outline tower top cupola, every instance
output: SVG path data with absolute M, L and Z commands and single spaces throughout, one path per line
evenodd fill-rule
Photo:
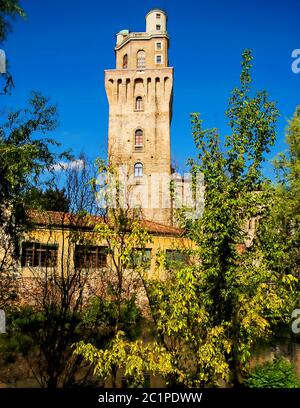
M 152 9 L 147 13 L 146 18 L 146 31 L 148 34 L 161 33 L 165 33 L 167 30 L 167 15 L 163 10 L 159 9 Z

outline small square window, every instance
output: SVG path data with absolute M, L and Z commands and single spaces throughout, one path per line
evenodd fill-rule
M 162 56 L 161 55 L 157 55 L 156 58 L 156 64 L 162 64 Z
M 157 13 L 159 14 L 156 14 L 156 18 L 159 19 L 161 18 L 161 14 Z
M 161 30 L 161 25 L 156 25 L 156 30 L 159 31 Z

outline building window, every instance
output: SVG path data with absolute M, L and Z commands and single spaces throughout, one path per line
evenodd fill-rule
M 136 98 L 135 109 L 139 111 L 142 111 L 143 109 L 143 98 L 140 96 Z
M 128 67 L 128 56 L 126 53 L 123 57 L 123 66 L 122 64 L 123 69 L 127 69 Z
M 142 177 L 143 175 L 143 164 L 139 162 L 134 165 L 134 176 L 137 177 Z
M 159 14 L 156 14 L 156 18 L 159 19 L 161 18 L 161 14 L 157 13 Z
M 156 50 L 162 50 L 162 43 L 160 42 L 156 42 Z
M 166 254 L 166 259 L 165 257 L 166 262 L 165 264 L 168 269 L 172 269 L 173 268 L 186 266 L 189 262 L 189 258 L 188 254 L 179 250 L 166 249 Z
M 145 69 L 146 65 L 146 55 L 145 51 L 141 50 L 139 52 L 138 50 L 137 57 L 137 69 Z
M 129 268 L 132 269 L 139 267 L 141 267 L 145 269 L 149 269 L 151 264 L 151 249 L 143 248 L 135 248 L 132 252 L 132 253 L 129 260 Z
M 135 148 L 137 149 L 141 149 L 143 146 L 143 131 L 141 129 L 137 129 L 139 130 L 136 130 L 135 135 Z
M 156 64 L 162 64 L 162 56 L 160 55 L 156 55 Z
M 53 267 L 57 266 L 58 245 L 52 245 L 36 243 L 28 242 L 24 242 L 22 245 L 22 252 L 21 263 L 22 267 Z
M 161 30 L 161 25 L 156 25 L 156 30 L 159 31 Z
M 107 248 L 102 246 L 93 246 L 75 245 L 74 260 L 75 268 L 78 269 L 82 268 L 83 269 L 96 269 L 105 268 L 107 265 Z

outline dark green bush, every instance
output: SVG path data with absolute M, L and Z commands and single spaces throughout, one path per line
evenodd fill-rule
M 288 360 L 284 358 L 280 357 L 281 358 L 276 358 L 271 362 L 266 362 L 262 364 L 255 367 L 250 374 L 246 380 L 245 383 L 246 386 L 252 388 L 296 388 L 300 387 L 300 379 L 296 376 L 294 365 Z

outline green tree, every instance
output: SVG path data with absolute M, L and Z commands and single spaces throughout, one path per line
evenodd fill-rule
M 49 187 L 44 191 L 38 187 L 34 187 L 25 193 L 25 197 L 24 199 L 30 207 L 48 211 L 69 212 L 69 201 L 66 195 L 66 191 L 65 187 L 61 188 L 55 187 Z
M 198 220 L 186 223 L 188 236 L 194 240 L 198 248 L 193 255 L 195 265 L 168 269 L 165 280 L 156 279 L 140 271 L 156 332 L 156 339 L 172 366 L 171 370 L 161 370 L 169 384 L 179 384 L 190 387 L 220 384 L 220 380 L 236 385 L 243 381 L 253 347 L 257 341 L 272 334 L 272 324 L 289 319 L 292 292 L 297 279 L 291 274 L 270 269 L 267 258 L 259 239 L 250 237 L 245 226 L 250 218 L 261 218 L 262 222 L 269 209 L 268 202 L 271 192 L 262 172 L 262 164 L 275 139 L 275 127 L 278 111 L 274 102 L 270 102 L 265 91 L 252 95 L 250 91 L 252 56 L 250 50 L 245 50 L 242 59 L 241 86 L 233 90 L 226 113 L 231 131 L 225 139 L 225 149 L 221 148 L 217 129 L 203 129 L 199 114 L 192 114 L 192 128 L 199 159 L 190 161 L 193 174 L 203 173 L 205 181 L 205 204 L 203 216 Z M 104 351 L 91 350 L 88 345 L 80 344 L 80 351 L 98 370 L 102 369 Z M 111 232 L 106 224 L 103 230 Z
M 82 367 L 82 358 L 73 356 L 71 345 L 75 342 L 85 338 L 88 333 L 95 342 L 107 337 L 110 321 L 103 304 L 98 305 L 98 312 L 102 314 L 101 326 L 97 326 L 100 319 L 92 321 L 89 315 L 93 312 L 91 302 L 88 298 L 89 292 L 89 287 L 99 275 L 105 275 L 105 268 L 99 269 L 82 259 L 82 249 L 87 254 L 91 245 L 97 245 L 89 226 L 92 220 L 87 211 L 90 207 L 93 191 L 91 185 L 87 188 L 86 184 L 92 175 L 88 166 L 83 165 L 80 169 L 65 170 L 63 177 L 65 184 L 64 196 L 68 198 L 69 213 L 58 214 L 55 218 L 59 219 L 60 233 L 52 232 L 52 215 L 40 210 L 45 219 L 49 219 L 48 229 L 49 233 L 48 240 L 61 248 L 61 256 L 45 255 L 47 259 L 45 264 L 40 267 L 29 267 L 32 278 L 27 286 L 28 279 L 22 285 L 22 293 L 26 298 L 27 304 L 18 308 L 11 313 L 7 343 L 4 348 L 9 346 L 10 342 L 16 344 L 16 349 L 26 360 L 36 380 L 40 386 L 45 388 L 68 387 L 76 385 L 83 385 L 90 381 L 93 382 L 90 369 L 79 371 Z M 80 246 L 81 252 L 76 254 L 76 245 Z M 39 191 L 34 186 L 29 193 Z M 26 204 L 29 198 L 25 195 Z
M 13 19 L 19 16 L 24 18 L 25 14 L 24 10 L 20 7 L 19 2 L 20 4 L 19 0 L 1 0 L 0 3 L 0 42 L 4 41 L 6 39 L 7 35 L 11 29 L 11 19 Z
M 68 200 L 70 213 L 60 213 L 60 238 L 58 242 L 61 246 L 62 260 L 54 266 L 30 268 L 34 280 L 25 293 L 31 308 L 23 308 L 15 316 L 12 323 L 11 341 L 17 341 L 18 349 L 25 351 L 24 355 L 39 384 L 43 387 L 51 388 L 83 385 L 89 382 L 94 383 L 91 366 L 85 367 L 89 361 L 83 362 L 84 354 L 80 353 L 73 355 L 72 344 L 81 340 L 87 341 L 92 349 L 111 348 L 107 345 L 121 329 L 130 338 L 135 338 L 142 317 L 136 300 L 137 290 L 134 286 L 137 284 L 136 267 L 126 271 L 133 253 L 149 241 L 149 235 L 139 227 L 137 219 L 128 216 L 126 210 L 114 210 L 106 214 L 99 208 L 97 213 L 96 173 L 92 167 L 83 162 L 80 168 L 66 168 L 63 177 L 65 184 L 65 195 Z M 95 257 L 90 247 L 100 246 L 107 245 L 107 265 L 95 265 Z M 116 381 L 117 367 L 111 366 L 113 383 Z M 55 232 L 48 238 L 51 242 L 58 238 Z M 49 214 L 49 228 L 51 232 L 51 214 Z
M 73 354 L 83 356 L 85 360 L 89 362 L 93 368 L 94 375 L 104 380 L 109 379 L 115 375 L 114 368 L 117 367 L 124 370 L 124 377 L 131 381 L 131 386 L 143 386 L 145 379 L 144 377 L 145 373 L 150 372 L 155 375 L 161 375 L 166 376 L 173 372 L 173 367 L 171 361 L 171 355 L 162 347 L 155 343 L 150 342 L 146 344 L 141 340 L 133 341 L 127 341 L 124 338 L 124 332 L 118 331 L 109 348 L 99 350 L 92 345 L 79 342 L 76 346 Z
M 288 146 L 287 152 L 279 154 L 275 161 L 275 167 L 277 171 L 277 184 L 274 188 L 274 192 L 270 209 L 259 235 L 264 249 L 268 254 L 269 268 L 286 273 L 290 273 L 299 278 L 300 274 L 300 250 L 299 246 L 300 236 L 300 107 L 298 107 L 293 117 L 289 122 L 286 134 L 286 142 Z
M 66 153 L 58 154 L 51 149 L 60 145 L 53 139 L 43 137 L 46 133 L 55 130 L 57 123 L 57 111 L 55 106 L 49 104 L 49 99 L 37 93 L 33 93 L 29 101 L 28 107 L 15 111 L 9 112 L 6 119 L 1 123 L 0 132 L 0 174 L 1 178 L 0 195 L 0 204 L 7 207 L 11 206 L 12 210 L 11 213 L 15 218 L 16 223 L 20 214 L 25 206 L 25 193 L 32 188 L 39 179 L 41 175 L 47 171 L 51 172 L 54 164 L 62 158 L 66 156 Z M 0 221 L 2 221 L 3 215 L 3 211 L 0 214 Z
M 108 290 L 114 300 L 118 306 L 118 316 L 116 320 L 116 332 L 122 328 L 121 313 L 122 302 L 130 296 L 135 296 L 137 290 L 141 288 L 140 271 L 148 268 L 148 262 L 144 255 L 147 244 L 151 242 L 151 237 L 145 228 L 141 228 L 141 215 L 140 210 L 131 208 L 129 204 L 129 197 L 126 196 L 124 203 L 119 202 L 120 192 L 125 186 L 121 185 L 118 180 L 118 175 L 115 168 L 111 165 L 107 165 L 101 160 L 97 160 L 98 177 L 106 181 L 104 185 L 97 184 L 96 180 L 90 180 L 95 189 L 95 193 L 99 200 L 101 193 L 104 201 L 109 206 L 106 212 L 102 215 L 94 229 L 97 235 L 105 244 L 109 251 L 111 260 L 109 269 L 108 284 Z
M 172 381 L 189 386 L 202 386 L 206 384 L 218 384 L 220 379 L 237 386 L 242 380 L 255 342 L 270 335 L 273 321 L 288 319 L 290 311 L 290 295 L 295 279 L 292 275 L 285 275 L 269 269 L 264 253 L 256 238 L 250 239 L 244 227 L 250 218 L 262 218 L 268 208 L 269 189 L 262 173 L 262 164 L 275 139 L 275 125 L 278 114 L 276 103 L 269 101 L 266 91 L 250 93 L 252 56 L 249 50 L 243 52 L 240 87 L 233 90 L 226 113 L 231 131 L 225 139 L 225 145 L 223 150 L 217 129 L 203 129 L 199 113 L 192 114 L 192 130 L 198 152 L 198 160 L 189 160 L 193 174 L 203 172 L 205 183 L 205 206 L 202 218 L 188 225 L 188 235 L 198 244 L 197 261 L 194 266 L 171 272 L 166 282 L 149 281 L 147 291 L 154 320 L 162 341 L 173 356 L 173 363 L 178 371 Z
M 145 296 L 144 291 L 143 279 L 148 273 L 149 261 L 145 255 L 147 244 L 151 242 L 151 237 L 147 230 L 141 226 L 141 214 L 139 210 L 130 207 L 130 195 L 123 190 L 126 186 L 119 184 L 117 171 L 113 166 L 105 164 L 102 160 L 97 160 L 98 177 L 90 182 L 95 188 L 95 193 L 99 201 L 109 205 L 106 213 L 102 215 L 94 229 L 97 237 L 107 246 L 110 260 L 105 276 L 106 296 L 111 308 L 114 312 L 114 319 L 113 338 L 109 344 L 102 348 L 95 347 L 91 342 L 81 342 L 75 345 L 75 354 L 83 357 L 91 366 L 95 375 L 104 380 L 111 378 L 112 386 L 116 388 L 116 381 L 118 370 L 123 368 L 125 377 L 135 385 L 143 385 L 145 372 L 160 373 L 166 375 L 174 370 L 170 364 L 170 355 L 163 346 L 158 344 L 155 340 L 145 344 L 142 340 L 132 341 L 129 331 L 133 310 L 135 315 L 139 309 L 138 300 L 142 300 Z M 101 178 L 103 185 L 96 181 Z M 120 197 L 125 198 L 124 202 Z
M 57 142 L 44 136 L 47 132 L 53 131 L 57 124 L 57 115 L 56 106 L 50 105 L 48 99 L 37 93 L 33 93 L 26 108 L 8 112 L 7 116 L 2 119 L 0 126 L 0 217 L 1 236 L 0 271 L 7 277 L 1 281 L 0 292 L 6 293 L 6 299 L 9 292 L 2 284 L 7 280 L 11 282 L 15 269 L 14 265 L 19 253 L 19 241 L 23 232 L 28 226 L 28 220 L 26 216 L 26 206 L 25 193 L 33 187 L 47 170 L 51 173 L 54 164 L 63 157 L 68 156 L 64 153 L 58 154 L 53 151 L 58 146 Z

